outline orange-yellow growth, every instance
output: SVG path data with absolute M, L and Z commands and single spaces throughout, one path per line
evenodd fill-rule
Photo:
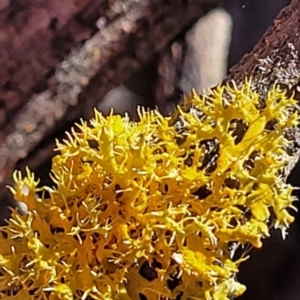
M 140 111 L 140 122 L 132 122 L 126 117 L 111 115 L 106 118 L 96 111 L 93 119 L 77 126 L 62 143 L 57 143 L 58 154 L 53 158 L 52 171 L 53 187 L 40 187 L 29 170 L 24 178 L 19 171 L 14 174 L 15 185 L 11 189 L 16 200 L 25 202 L 29 211 L 25 216 L 14 212 L 0 239 L 0 298 L 21 300 L 28 299 L 103 299 L 107 300 L 226 299 L 242 294 L 245 288 L 235 280 L 238 268 L 243 259 L 233 259 L 235 246 L 249 243 L 255 247 L 261 247 L 263 239 L 269 235 L 269 226 L 274 225 L 284 232 L 293 220 L 287 209 L 293 207 L 292 187 L 284 183 L 282 176 L 284 168 L 290 159 L 288 148 L 292 146 L 285 133 L 298 125 L 298 115 L 296 111 L 296 101 L 274 86 L 264 99 L 252 90 L 250 80 L 239 87 L 234 85 L 220 86 L 211 92 L 209 96 L 198 96 L 194 91 L 170 118 L 165 118 L 157 111 Z

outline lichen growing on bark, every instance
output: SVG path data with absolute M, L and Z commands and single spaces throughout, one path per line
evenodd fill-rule
M 57 155 L 53 158 L 52 171 L 53 187 L 40 187 L 39 182 L 28 169 L 25 177 L 17 170 L 14 175 L 15 185 L 10 188 L 16 200 L 25 202 L 29 212 L 25 215 L 14 212 L 7 226 L 1 229 L 0 244 L 0 296 L 9 299 L 129 299 L 133 300 L 200 299 L 229 299 L 243 293 L 246 288 L 235 279 L 239 266 L 244 259 L 234 257 L 233 246 L 250 244 L 258 248 L 262 246 L 263 239 L 269 235 L 269 227 L 273 225 L 284 233 L 293 219 L 289 209 L 293 207 L 292 187 L 284 183 L 282 176 L 290 158 L 289 150 L 292 142 L 286 133 L 298 125 L 299 118 L 295 100 L 275 86 L 269 91 L 264 99 L 252 89 L 250 80 L 239 86 L 233 83 L 218 87 L 205 96 L 200 96 L 193 92 L 177 110 L 172 117 L 165 118 L 157 111 L 139 111 L 140 121 L 135 123 L 116 115 L 104 117 L 97 110 L 93 119 L 77 125 L 63 142 L 57 142 Z

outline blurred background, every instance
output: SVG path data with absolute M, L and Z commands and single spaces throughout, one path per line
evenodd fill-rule
M 6 207 L 16 205 L 4 186 L 11 183 L 11 174 L 15 168 L 23 170 L 28 165 L 45 184 L 51 184 L 49 174 L 56 138 L 62 139 L 74 122 L 91 117 L 95 106 L 106 115 L 112 107 L 116 113 L 128 112 L 132 119 L 137 119 L 136 106 L 141 105 L 151 109 L 156 107 L 165 115 L 169 115 L 184 95 L 194 88 L 200 93 L 220 82 L 243 55 L 251 51 L 283 7 L 289 4 L 289 0 L 150 0 L 103 1 L 95 0 L 39 0 L 2 0 L 0 4 L 0 203 L 0 223 L 10 215 Z M 241 299 L 280 299 L 289 300 L 300 299 L 300 216 L 296 216 L 298 220 L 292 227 L 286 241 L 282 240 L 279 232 L 274 232 L 271 238 L 266 240 L 263 249 L 251 251 L 251 259 L 241 266 L 239 280 L 247 286 L 247 291 Z M 288 179 L 295 186 L 300 186 L 299 175 L 300 167 L 298 164 Z

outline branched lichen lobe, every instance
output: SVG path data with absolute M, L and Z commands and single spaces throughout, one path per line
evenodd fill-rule
M 22 216 L 15 212 L 2 233 L 0 255 L 0 294 L 19 299 L 86 299 L 149 299 L 227 299 L 242 294 L 245 288 L 235 280 L 242 259 L 233 259 L 233 244 L 250 244 L 258 248 L 262 246 L 262 240 L 269 235 L 269 227 L 273 224 L 284 233 L 293 219 L 288 210 L 293 207 L 292 187 L 284 183 L 283 177 L 284 169 L 291 158 L 289 149 L 292 142 L 286 134 L 298 125 L 298 113 L 295 100 L 275 86 L 266 94 L 262 104 L 262 96 L 253 90 L 249 80 L 238 86 L 234 83 L 218 87 L 205 96 L 200 96 L 193 92 L 171 118 L 166 118 L 156 111 L 139 110 L 140 122 L 130 122 L 128 118 L 111 115 L 105 118 L 98 111 L 90 122 L 83 122 L 61 143 L 57 143 L 58 154 L 53 158 L 52 175 L 55 187 L 38 187 L 38 183 L 28 169 L 25 179 L 19 171 L 14 174 L 15 186 L 11 189 L 16 199 L 27 203 L 28 213 Z M 43 191 L 47 191 L 48 197 L 43 196 Z

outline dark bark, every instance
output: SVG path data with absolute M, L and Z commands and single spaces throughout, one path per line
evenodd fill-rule
M 227 80 L 240 80 L 246 77 L 254 77 L 256 81 L 270 77 L 267 83 L 271 84 L 275 82 L 282 84 L 289 89 L 296 89 L 299 83 L 300 62 L 299 60 L 300 42 L 299 33 L 300 35 L 300 2 L 297 0 L 293 0 L 290 5 L 289 5 L 282 10 L 274 21 L 274 24 L 267 31 L 251 52 L 245 55 L 231 70 Z

